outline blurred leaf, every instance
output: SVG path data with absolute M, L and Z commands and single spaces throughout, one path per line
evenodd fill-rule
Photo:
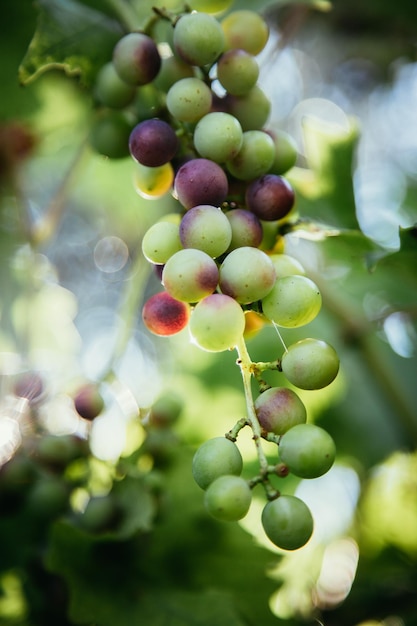
M 19 78 L 21 83 L 25 85 L 37 78 L 40 74 L 48 70 L 57 69 L 64 70 L 69 76 L 79 76 L 82 83 L 87 85 L 91 83 L 98 69 L 111 58 L 111 54 L 115 44 L 124 32 L 120 24 L 106 15 L 72 0 L 38 0 L 39 12 L 37 28 L 26 54 L 19 68 Z

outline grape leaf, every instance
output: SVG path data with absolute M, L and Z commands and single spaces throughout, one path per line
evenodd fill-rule
M 39 13 L 37 27 L 32 40 L 19 68 L 19 79 L 21 84 L 25 85 L 31 82 L 44 72 L 53 69 L 64 70 L 69 76 L 78 76 L 83 85 L 89 85 L 100 67 L 111 58 L 111 54 L 115 44 L 124 33 L 122 26 L 115 20 L 102 13 L 73 0 L 38 0 Z

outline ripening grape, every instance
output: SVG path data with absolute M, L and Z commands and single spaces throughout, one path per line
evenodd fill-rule
M 118 111 L 107 110 L 98 116 L 93 124 L 90 135 L 90 144 L 95 151 L 102 155 L 112 159 L 123 158 L 129 155 L 128 141 L 132 127 L 122 112 Z
M 295 550 L 304 546 L 308 541 L 312 535 L 314 524 L 311 512 L 307 505 L 300 498 L 290 495 L 281 495 L 280 497 L 267 503 L 262 512 L 262 525 L 266 534 L 271 541 L 278 547 L 285 550 Z
M 113 63 L 109 62 L 101 67 L 97 75 L 94 88 L 94 95 L 100 103 L 111 108 L 117 109 L 121 109 L 130 104 L 133 100 L 136 92 L 136 88 L 122 80 L 116 71 Z
M 291 210 L 294 204 L 295 196 L 293 188 L 287 180 L 281 176 L 273 174 L 267 174 L 252 181 L 248 186 L 246 192 L 246 203 L 248 208 L 260 219 L 266 221 L 275 221 L 284 218 Z
M 166 97 L 166 105 L 171 115 L 178 120 L 184 122 L 195 123 L 211 110 L 212 100 L 212 93 L 210 89 L 201 79 L 194 77 L 190 77 L 181 79 L 171 86 Z
M 175 193 L 180 203 L 187 209 L 191 208 L 198 205 L 207 205 L 220 206 L 226 198 L 228 191 L 228 182 L 226 174 L 218 164 L 208 159 L 200 158 L 196 158 L 188 161 L 181 166 L 175 177 L 174 183 Z
M 165 264 L 162 274 L 162 283 L 169 294 L 174 298 L 181 301 L 192 303 L 197 302 L 213 292 L 216 288 L 218 283 L 219 273 L 217 265 L 213 259 L 207 254 L 200 250 L 192 248 L 180 250 L 170 257 Z
M 138 162 L 148 167 L 156 167 L 164 165 L 172 159 L 178 150 L 179 142 L 177 135 L 171 126 L 163 120 L 155 118 L 142 121 L 133 128 L 130 134 L 129 141 L 129 150 L 132 157 Z
M 242 96 L 250 92 L 257 82 L 259 75 L 259 66 L 255 57 L 244 50 L 240 49 L 232 49 L 224 53 L 219 59 L 217 63 L 217 77 L 220 83 L 229 94 L 236 96 Z
M 194 455 L 192 463 L 192 473 L 195 481 L 202 489 L 206 489 L 218 477 L 224 475 L 234 475 L 239 476 L 242 470 L 243 462 L 239 449 L 235 443 L 225 437 L 215 437 L 206 441 L 199 447 Z
M 261 88 L 256 84 L 252 89 L 242 96 L 238 96 L 227 94 L 224 99 L 228 112 L 235 116 L 239 121 L 244 131 L 253 130 L 261 130 L 267 122 L 269 118 L 271 109 L 271 101 Z
M 323 475 L 331 468 L 335 460 L 336 450 L 335 444 L 333 439 L 327 431 L 313 424 L 299 424 L 288 430 L 280 440 L 279 445 L 279 460 L 286 465 L 291 473 L 302 478 L 312 479 Z
M 286 276 L 297 275 L 305 275 L 305 270 L 301 263 L 295 258 L 290 255 L 284 253 L 280 254 L 271 254 L 270 258 L 274 265 L 276 271 L 277 279 L 282 278 Z
M 170 162 L 164 164 L 158 167 L 148 167 L 137 162 L 136 161 L 133 174 L 133 185 L 136 192 L 142 197 L 146 199 L 157 199 L 169 192 L 172 188 L 174 180 L 174 170 Z
M 231 13 L 222 20 L 221 24 L 225 37 L 225 50 L 235 48 L 242 49 L 251 54 L 256 55 L 264 49 L 269 37 L 269 29 L 267 24 L 263 18 L 255 11 L 247 10 L 236 10 Z
M 220 275 L 219 284 L 221 292 L 232 297 L 242 304 L 247 304 L 258 300 L 266 296 L 272 288 L 274 284 L 276 276 L 274 267 L 267 254 L 257 248 L 247 246 L 238 248 L 229 253 L 224 260 L 220 267 Z
M 281 436 L 295 425 L 305 423 L 307 418 L 307 414 L 305 406 L 297 394 L 293 391 L 285 387 L 272 387 L 261 393 L 256 399 L 254 405 L 258 420 L 263 429 L 267 432 L 271 432 Z
M 232 298 L 226 295 L 215 293 L 201 300 L 195 307 L 192 313 L 189 327 L 191 336 L 194 342 L 202 349 L 211 352 L 219 352 L 233 348 L 241 341 L 245 327 L 245 315 L 240 305 Z
M 241 148 L 243 140 L 243 133 L 242 128 L 239 122 L 234 116 L 224 112 L 211 112 L 200 119 L 195 128 L 193 137 L 194 145 L 197 151 L 202 157 L 210 159 L 218 163 L 222 163 L 229 159 L 233 158 Z
M 234 177 L 240 180 L 253 180 L 267 173 L 274 159 L 274 146 L 272 138 L 265 132 L 258 130 L 250 130 L 243 133 L 243 142 L 241 148 L 235 157 L 226 162 L 227 169 Z
M 271 136 L 274 142 L 275 148 L 275 156 L 274 161 L 270 169 L 270 173 L 280 175 L 284 174 L 294 166 L 297 160 L 297 145 L 295 141 L 289 134 L 282 130 L 278 129 L 273 130 L 268 132 Z
M 173 298 L 166 292 L 160 292 L 150 297 L 145 303 L 142 310 L 142 317 L 144 324 L 148 330 L 154 334 L 162 336 L 167 336 L 175 334 L 181 331 L 187 326 L 190 315 L 190 307 L 187 303 L 178 301 Z
M 147 422 L 151 427 L 158 428 L 170 428 L 177 422 L 181 414 L 183 407 L 183 402 L 179 395 L 174 392 L 167 390 L 157 398 L 150 409 Z
M 117 73 L 127 84 L 136 86 L 148 84 L 155 78 L 159 71 L 161 64 L 161 59 L 155 42 L 148 36 L 142 33 L 134 32 L 126 35 L 119 40 L 114 49 L 113 54 L 113 63 Z
M 282 357 L 281 362 L 282 371 L 287 379 L 296 387 L 309 390 L 320 389 L 327 386 L 336 378 L 339 368 L 339 359 L 336 352 L 333 347 L 324 341 L 312 338 L 307 338 L 290 345 Z
M 232 233 L 230 222 L 220 208 L 209 205 L 199 205 L 188 210 L 182 218 L 179 228 L 179 235 L 181 243 L 184 248 L 195 248 L 203 251 L 213 258 L 218 257 L 226 251 L 231 241 Z
M 146 232 L 142 240 L 142 251 L 146 259 L 150 262 L 156 264 L 165 264 L 171 256 L 182 248 L 179 232 L 179 225 L 169 221 L 159 221 L 152 225 Z
M 219 23 L 215 17 L 205 13 L 189 13 L 181 16 L 175 25 L 173 39 L 175 51 L 182 59 L 191 65 L 200 66 L 212 64 L 220 55 L 224 51 L 225 40 L 223 31 Z
M 87 420 L 91 421 L 97 417 L 102 411 L 104 407 L 104 401 L 97 384 L 93 383 L 84 383 L 76 392 L 73 399 L 75 409 L 80 416 Z
M 223 475 L 215 479 L 208 487 L 205 493 L 204 501 L 207 511 L 216 519 L 222 521 L 237 521 L 243 518 L 248 512 L 252 498 L 252 492 L 247 482 L 239 476 L 231 475 Z
M 321 294 L 316 284 L 310 279 L 305 276 L 298 275 L 294 275 L 277 279 L 273 287 L 270 291 L 262 300 L 262 311 L 267 318 L 273 321 L 279 326 L 290 328 L 295 328 L 303 326 L 311 322 L 318 314 L 321 308 L 322 300 Z
M 226 216 L 230 223 L 232 232 L 232 238 L 228 250 L 230 251 L 237 248 L 246 246 L 255 247 L 259 246 L 263 237 L 263 231 L 261 222 L 253 213 L 245 209 L 241 209 L 233 209 L 227 212 Z

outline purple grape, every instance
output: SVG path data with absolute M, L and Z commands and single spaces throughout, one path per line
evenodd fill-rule
M 259 246 L 263 237 L 263 230 L 261 222 L 254 213 L 245 209 L 231 209 L 226 214 L 232 229 L 232 238 L 229 247 L 229 251 L 237 248 L 246 246 L 255 247 Z
M 284 218 L 291 210 L 294 204 L 295 197 L 294 190 L 286 179 L 281 176 L 272 174 L 266 174 L 249 183 L 246 193 L 246 203 L 248 208 L 260 219 L 266 221 L 274 221 Z
M 190 315 L 190 308 L 188 304 L 184 302 L 180 302 L 171 297 L 166 291 L 157 293 L 149 298 L 145 303 L 142 312 L 142 317 L 145 327 L 151 332 L 156 335 L 163 336 L 167 336 L 175 334 L 181 331 L 187 326 Z
M 221 167 L 216 163 L 208 159 L 200 158 L 196 158 L 188 161 L 181 166 L 176 175 L 174 182 L 175 192 L 181 204 L 187 209 L 191 208 L 198 205 L 207 205 L 220 206 L 226 198 L 228 191 L 228 181 L 225 173 Z
M 122 80 L 131 85 L 144 85 L 150 83 L 156 76 L 160 70 L 161 60 L 156 44 L 150 37 L 142 33 L 134 32 L 126 35 L 119 40 L 114 49 L 113 54 L 113 63 L 117 73 Z
M 170 161 L 176 153 L 179 145 L 178 137 L 172 127 L 166 122 L 156 118 L 143 121 L 135 126 L 130 134 L 129 143 L 129 148 L 131 156 L 139 163 L 148 167 L 158 167 Z

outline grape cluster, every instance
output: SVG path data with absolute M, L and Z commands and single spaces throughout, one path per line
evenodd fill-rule
M 306 338 L 286 347 L 282 358 L 273 363 L 252 364 L 246 350 L 245 340 L 254 317 L 262 324 L 288 329 L 303 327 L 317 317 L 322 305 L 321 291 L 297 260 L 284 252 L 283 230 L 295 217 L 295 191 L 284 175 L 295 163 L 297 154 L 293 141 L 282 130 L 268 128 L 271 103 L 258 83 L 259 67 L 257 56 L 267 44 L 269 33 L 267 22 L 253 10 L 237 10 L 218 18 L 224 3 L 205 1 L 175 14 L 157 8 L 149 32 L 133 32 L 122 37 L 115 47 L 112 60 L 99 72 L 95 93 L 104 110 L 97 124 L 105 127 L 102 134 L 95 129 L 93 145 L 109 157 L 129 153 L 134 163 L 134 183 L 137 193 L 146 198 L 158 198 L 169 192 L 177 200 L 178 210 L 153 224 L 142 238 L 142 254 L 156 270 L 163 287 L 143 304 L 142 316 L 145 327 L 155 335 L 170 336 L 188 328 L 192 341 L 203 350 L 217 352 L 237 348 L 249 414 L 224 436 L 208 440 L 198 449 L 193 461 L 193 476 L 204 492 L 207 510 L 219 520 L 238 520 L 245 516 L 250 506 L 253 486 L 263 483 L 268 500 L 261 518 L 267 536 L 279 547 L 291 550 L 304 546 L 313 532 L 313 518 L 307 506 L 294 495 L 281 495 L 272 486 L 270 476 L 291 473 L 302 478 L 315 478 L 327 472 L 335 460 L 335 445 L 328 433 L 314 424 L 308 424 L 306 408 L 296 392 L 288 387 L 269 387 L 260 379 L 263 369 L 280 370 L 291 385 L 300 389 L 320 389 L 330 384 L 338 373 L 339 361 L 334 348 L 320 339 Z M 260 475 L 247 482 L 241 475 L 243 463 L 236 441 L 239 430 L 248 424 L 252 428 L 260 462 Z M 268 465 L 260 444 L 261 438 L 278 443 L 279 454 L 276 465 Z M 248 378 L 255 376 L 259 382 L 259 396 L 253 401 Z M 168 26 L 161 40 L 158 22 Z M 113 119 L 119 131 L 113 130 L 108 120 Z

